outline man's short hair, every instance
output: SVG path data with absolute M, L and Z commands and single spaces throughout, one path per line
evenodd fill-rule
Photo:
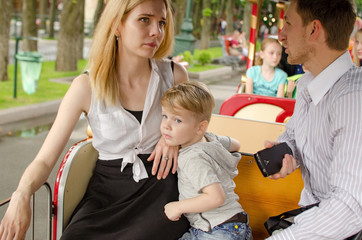
M 291 0 L 291 2 L 295 2 L 297 4 L 296 7 L 298 14 L 301 16 L 304 26 L 314 20 L 319 20 L 321 23 L 326 33 L 326 41 L 328 46 L 332 49 L 338 50 L 342 51 L 347 49 L 349 44 L 349 40 L 351 35 L 356 18 L 355 6 L 353 0 Z

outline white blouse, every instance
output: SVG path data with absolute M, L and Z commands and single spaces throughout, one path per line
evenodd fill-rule
M 93 136 L 93 146 L 99 153 L 99 160 L 111 160 L 123 158 L 121 170 L 129 163 L 133 163 L 133 177 L 136 182 L 140 180 L 148 177 L 145 167 L 141 159 L 136 155 L 141 154 L 150 154 L 161 137 L 160 128 L 160 124 L 162 116 L 160 100 L 164 92 L 174 84 L 174 79 L 170 61 L 166 60 L 150 60 L 152 69 L 149 85 L 143 111 L 141 125 L 135 117 L 121 106 L 105 106 L 105 104 L 92 98 L 90 109 L 87 118 L 91 128 Z

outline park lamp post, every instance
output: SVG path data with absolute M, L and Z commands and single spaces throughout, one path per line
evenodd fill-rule
M 181 26 L 181 32 L 179 35 L 175 36 L 175 40 L 174 55 L 175 56 L 186 51 L 191 51 L 189 52 L 193 53 L 195 46 L 196 39 L 192 34 L 193 28 L 192 19 L 190 18 L 190 14 L 191 10 L 192 0 L 187 0 L 185 17 Z

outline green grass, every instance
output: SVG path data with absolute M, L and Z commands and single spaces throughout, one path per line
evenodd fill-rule
M 223 67 L 224 66 L 218 65 L 208 64 L 203 66 L 198 64 L 194 64 L 193 66 L 187 69 L 190 72 L 194 72 L 194 73 L 198 72 L 202 72 L 203 71 L 215 69 Z
M 34 94 L 30 95 L 24 92 L 22 86 L 21 81 L 20 64 L 18 64 L 17 83 L 17 99 L 14 98 L 14 65 L 8 65 L 8 69 L 9 81 L 0 81 L 0 110 L 15 107 L 21 106 L 25 106 L 31 104 L 43 102 L 62 98 L 68 89 L 70 85 L 65 83 L 57 83 L 48 80 L 59 78 L 76 76 L 82 72 L 86 64 L 86 60 L 80 60 L 78 63 L 78 70 L 73 72 L 61 72 L 55 71 L 55 61 L 43 62 L 42 64 L 42 68 L 36 92 Z

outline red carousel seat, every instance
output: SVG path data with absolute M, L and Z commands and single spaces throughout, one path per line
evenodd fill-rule
M 53 240 L 60 239 L 63 231 L 69 222 L 71 216 L 75 208 L 83 197 L 94 169 L 96 161 L 98 158 L 98 152 L 92 147 L 92 139 L 88 138 L 73 145 L 68 151 L 64 157 L 57 173 L 56 181 L 54 186 L 53 207 L 54 205 L 53 226 Z
M 265 121 L 269 121 L 283 123 L 287 121 L 292 115 L 294 110 L 295 103 L 295 99 L 280 98 L 274 97 L 264 96 L 252 94 L 236 94 L 225 100 L 222 104 L 220 111 L 220 115 L 234 116 L 234 117 L 251 119 Z

